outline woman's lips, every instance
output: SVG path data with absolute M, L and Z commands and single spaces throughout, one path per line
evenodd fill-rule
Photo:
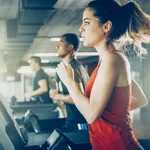
M 83 35 L 82 37 L 83 41 L 85 38 Z

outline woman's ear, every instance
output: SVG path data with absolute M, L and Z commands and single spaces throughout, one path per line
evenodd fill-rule
M 103 23 L 103 27 L 104 33 L 108 33 L 112 28 L 112 22 L 111 21 L 107 21 L 104 25 Z

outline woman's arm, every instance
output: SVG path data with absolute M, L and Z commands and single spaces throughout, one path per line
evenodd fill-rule
M 148 101 L 144 93 L 136 81 L 132 79 L 132 90 L 131 105 L 131 110 L 132 110 L 142 107 L 146 106 L 148 103 Z
M 98 74 L 95 80 L 91 93 L 90 99 L 89 99 L 81 92 L 76 83 L 76 82 L 73 81 L 73 74 L 70 68 L 71 68 L 69 64 L 66 64 L 66 62 L 62 62 L 57 69 L 57 71 L 61 79 L 64 83 L 68 89 L 71 96 L 76 106 L 85 118 L 87 121 L 90 124 L 96 121 L 97 119 L 102 113 L 108 101 L 114 87 L 118 78 L 118 68 L 119 63 L 118 63 L 115 55 L 114 55 L 110 57 L 108 56 L 102 61 L 101 66 L 99 69 Z

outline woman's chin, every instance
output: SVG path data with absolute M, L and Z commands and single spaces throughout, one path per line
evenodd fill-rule
M 86 42 L 83 42 L 83 44 L 86 48 L 87 47 L 90 45 Z

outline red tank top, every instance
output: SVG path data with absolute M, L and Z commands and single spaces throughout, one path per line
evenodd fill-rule
M 130 125 L 130 118 L 129 113 L 130 109 L 131 89 L 131 85 L 123 87 L 114 87 L 113 91 L 107 105 L 102 114 L 93 124 L 89 124 L 89 129 L 90 141 L 92 145 L 92 149 L 95 150 L 136 150 L 140 145 L 137 140 Z M 88 98 L 90 98 L 90 95 L 92 88 L 94 82 L 98 72 L 98 68 L 100 67 L 100 62 L 92 74 L 87 85 L 85 93 Z

